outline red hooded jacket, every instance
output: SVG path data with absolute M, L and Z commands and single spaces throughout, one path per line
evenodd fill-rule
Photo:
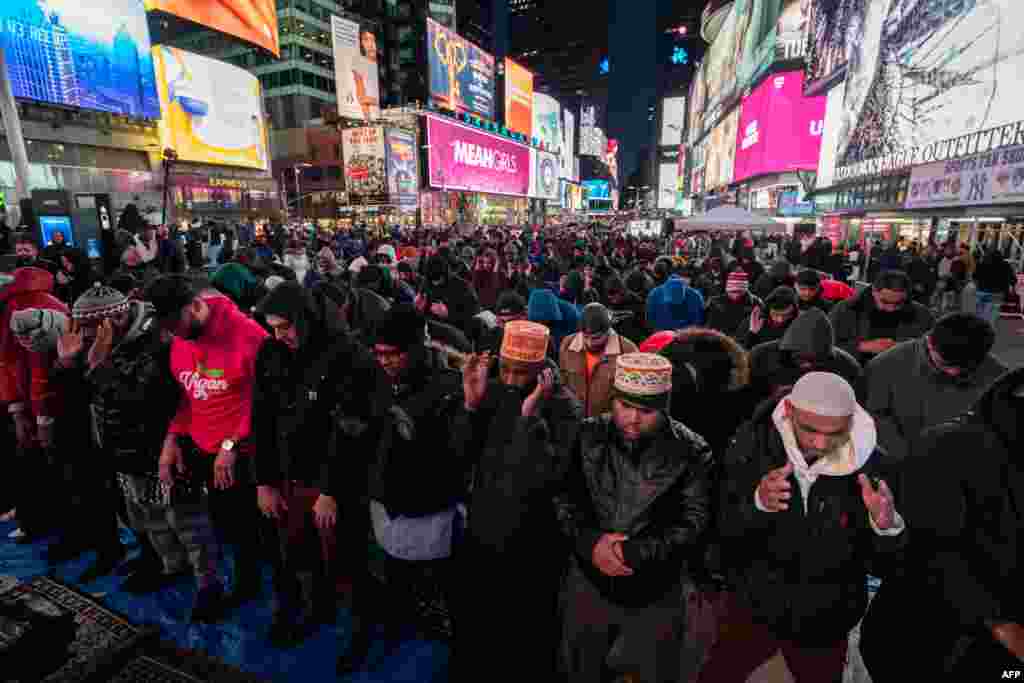
M 13 314 L 19 311 L 32 308 L 57 311 L 70 316 L 69 308 L 53 295 L 54 277 L 46 270 L 34 267 L 25 267 L 14 270 L 14 280 L 0 291 L 0 401 L 8 408 L 15 405 L 30 403 L 30 416 L 35 417 L 57 417 L 60 412 L 60 398 L 55 388 L 50 383 L 50 372 L 56 360 L 56 350 L 48 352 L 33 352 L 26 349 L 20 344 L 11 330 L 10 322 Z

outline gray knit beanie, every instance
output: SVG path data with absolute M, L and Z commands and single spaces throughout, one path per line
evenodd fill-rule
M 128 310 L 130 303 L 125 294 L 114 288 L 97 282 L 94 286 L 84 292 L 74 303 L 72 311 L 73 319 L 79 321 L 92 321 L 104 319 Z

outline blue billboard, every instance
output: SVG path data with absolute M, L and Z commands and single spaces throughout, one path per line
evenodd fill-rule
M 493 56 L 476 45 L 428 18 L 427 22 L 427 53 L 429 76 L 429 89 L 432 100 L 441 107 L 461 113 L 469 112 L 490 120 L 495 118 L 494 94 L 495 90 L 495 61 Z
M 588 199 L 611 199 L 611 188 L 610 181 L 606 180 L 588 180 L 581 183 L 587 195 Z
M 1 0 L 0 5 L 0 42 L 4 47 L 13 94 L 17 98 L 148 119 L 161 118 L 143 0 Z

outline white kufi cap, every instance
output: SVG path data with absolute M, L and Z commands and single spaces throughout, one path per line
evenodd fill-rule
M 797 409 L 823 417 L 846 417 L 854 415 L 857 409 L 857 402 L 854 390 L 846 380 L 836 374 L 823 372 L 811 372 L 799 379 L 788 398 L 791 405 Z

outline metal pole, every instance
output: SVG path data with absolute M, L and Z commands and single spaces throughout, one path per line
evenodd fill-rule
M 14 207 L 15 226 L 20 220 L 20 199 L 30 199 L 30 188 L 28 184 L 30 176 L 28 157 L 19 116 L 8 74 L 3 42 L 0 40 L 0 114 L 3 120 L 7 139 L 15 169 L 15 201 L 8 205 Z
M 302 221 L 301 192 L 299 179 L 300 171 L 298 166 L 294 166 L 293 169 L 295 177 L 295 182 L 297 198 L 296 203 L 296 214 L 299 222 L 301 223 Z
M 163 160 L 164 172 L 164 184 L 162 202 L 162 216 L 161 225 L 166 225 L 167 219 L 167 208 L 170 191 L 170 177 L 172 160 L 164 158 Z

